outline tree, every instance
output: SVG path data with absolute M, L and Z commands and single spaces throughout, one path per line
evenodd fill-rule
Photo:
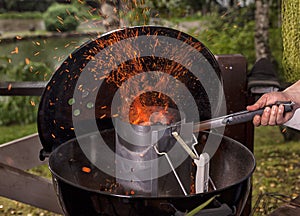
M 107 30 L 109 30 L 117 28 L 120 26 L 120 4 L 124 4 L 125 2 L 129 2 L 129 0 L 98 0 L 98 4 L 100 5 L 100 12 L 103 17 L 104 18 L 103 23 Z
M 255 22 L 255 41 L 256 59 L 264 58 L 271 59 L 271 53 L 269 45 L 269 0 L 256 0 Z

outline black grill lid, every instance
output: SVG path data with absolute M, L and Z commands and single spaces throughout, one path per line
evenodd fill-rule
M 86 130 L 80 133 L 89 133 L 89 124 L 96 121 L 99 131 L 113 127 L 112 118 L 119 113 L 111 107 L 115 95 L 120 87 L 128 78 L 124 73 L 129 76 L 151 71 L 157 71 L 170 74 L 184 84 L 194 99 L 201 120 L 209 119 L 218 112 L 222 95 L 220 72 L 217 62 L 209 50 L 200 42 L 194 38 L 180 31 L 164 27 L 152 26 L 143 26 L 120 29 L 107 33 L 94 40 L 88 41 L 70 55 L 55 72 L 47 85 L 42 95 L 38 113 L 38 130 L 41 142 L 44 148 L 41 152 L 41 157 L 48 154 L 59 145 L 71 139 L 76 137 L 74 130 L 74 118 L 85 125 Z M 187 121 L 195 121 L 194 117 L 186 113 Z M 179 99 L 183 101 L 188 99 L 178 94 Z M 213 96 L 208 96 L 207 91 L 214 92 Z M 183 102 L 183 106 L 190 107 L 190 104 Z M 176 87 L 169 86 L 176 93 Z M 85 78 L 81 79 L 84 73 Z

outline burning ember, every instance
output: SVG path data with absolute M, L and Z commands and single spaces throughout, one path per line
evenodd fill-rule
M 148 126 L 156 124 L 169 125 L 176 122 L 178 118 L 178 112 L 173 109 L 169 109 L 169 106 L 168 99 L 165 95 L 155 92 L 150 95 L 149 93 L 136 98 L 133 102 L 130 107 L 129 116 L 129 122 L 132 124 L 144 125 L 148 125 Z M 155 104 L 155 106 L 153 105 L 147 105 L 147 100 L 150 102 Z

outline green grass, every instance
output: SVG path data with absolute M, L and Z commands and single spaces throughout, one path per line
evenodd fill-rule
M 257 200 L 260 194 L 268 193 L 260 202 L 257 209 L 256 216 L 261 215 L 265 215 L 283 203 L 268 194 L 270 193 L 274 193 L 292 197 L 298 196 L 300 192 L 300 141 L 285 142 L 279 128 L 277 127 L 260 127 L 255 129 L 254 148 L 254 152 L 257 164 L 256 169 L 253 175 L 253 206 Z M 0 215 L 11 215 L 15 214 L 31 216 L 29 215 L 38 215 L 51 216 L 55 214 L 4 198 L 0 198 Z M 36 132 L 36 124 L 32 124 L 21 126 L 21 125 L 5 127 L 0 127 L 0 143 L 4 143 L 14 139 L 22 137 Z M 50 177 L 50 173 L 46 165 L 29 170 L 29 172 L 47 177 Z
M 5 143 L 9 141 L 23 137 L 37 132 L 37 128 L 35 122 L 34 124 L 24 125 L 20 125 L 4 126 L 0 126 L 0 144 Z
M 253 177 L 253 204 L 256 202 L 260 194 L 266 194 L 261 201 L 256 215 L 263 215 L 273 210 L 283 203 L 278 199 L 277 199 L 269 194 L 279 194 L 275 197 L 280 198 L 286 196 L 294 198 L 300 194 L 300 141 L 292 141 L 288 142 L 284 141 L 283 137 L 278 127 L 260 127 L 255 129 L 255 143 L 254 152 L 257 164 Z
M 0 19 L 42 19 L 43 17 L 42 13 L 40 12 L 34 12 L 30 11 L 32 12 L 21 12 L 23 13 L 17 12 L 10 12 L 0 13 Z

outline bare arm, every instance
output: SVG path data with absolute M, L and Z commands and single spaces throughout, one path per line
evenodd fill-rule
M 295 103 L 294 108 L 292 112 L 284 113 L 283 112 L 284 108 L 281 104 L 278 108 L 278 106 L 266 107 L 262 116 L 260 116 L 256 115 L 253 119 L 253 123 L 255 126 L 264 125 L 276 125 L 283 124 L 289 120 L 290 119 L 291 119 L 296 109 L 300 107 L 300 80 L 295 83 L 283 91 L 281 92 L 273 92 L 264 94 L 256 103 L 250 106 L 247 106 L 247 110 L 251 111 L 259 109 L 271 104 L 273 104 L 278 101 L 292 101 Z

